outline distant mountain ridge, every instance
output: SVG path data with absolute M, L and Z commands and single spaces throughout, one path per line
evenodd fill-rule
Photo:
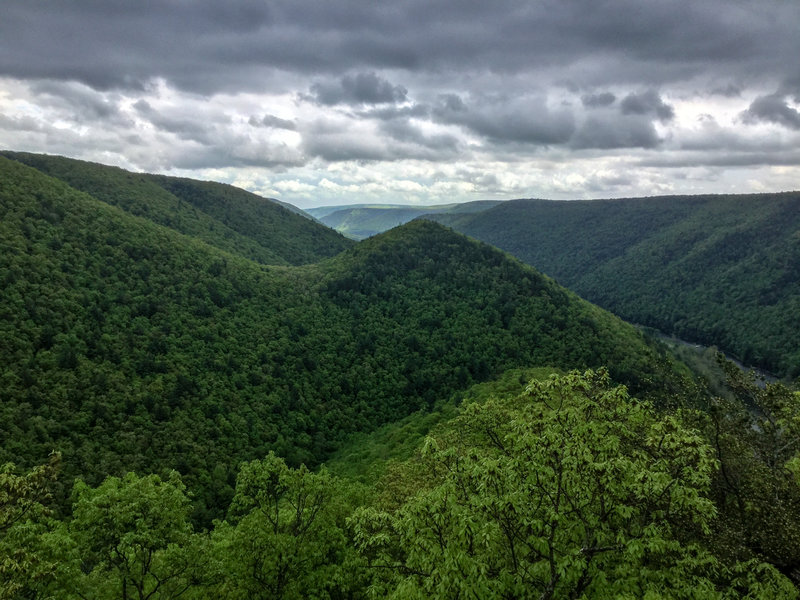
M 468 235 L 501 248 L 550 275 L 580 295 L 632 322 L 650 326 L 690 341 L 718 346 L 744 362 L 791 378 L 800 375 L 800 191 L 772 194 L 679 196 L 609 200 L 573 201 L 525 200 L 508 201 L 475 215 L 440 214 L 426 216 Z
M 383 232 L 421 216 L 442 213 L 464 214 L 483 211 L 499 203 L 499 201 L 479 201 L 440 205 L 422 205 L 360 204 L 311 208 L 306 211 L 321 222 L 333 228 L 351 239 L 360 240 Z

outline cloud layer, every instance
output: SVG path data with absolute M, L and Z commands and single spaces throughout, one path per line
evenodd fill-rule
M 390 3 L 366 3 L 354 0 L 257 0 L 232 3 L 102 0 L 68 3 L 31 0 L 7 3 L 0 25 L 0 145 L 6 148 L 64 154 L 138 169 L 220 179 L 301 205 L 371 201 L 439 202 L 524 196 L 583 197 L 796 189 L 800 143 L 800 3 L 777 0 L 716 0 L 651 3 L 638 0 L 440 1 L 400 0 Z

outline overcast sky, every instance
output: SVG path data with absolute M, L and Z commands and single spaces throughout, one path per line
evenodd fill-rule
M 58 154 L 141 170 L 223 181 L 303 207 L 363 202 L 426 203 L 529 197 L 573 199 L 689 193 L 774 191 L 800 189 L 800 0 L 390 0 L 283 0 L 228 2 L 217 0 L 3 0 L 0 6 L 0 148 Z

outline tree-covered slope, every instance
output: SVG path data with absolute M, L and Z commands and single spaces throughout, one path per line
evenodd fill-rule
M 241 464 L 226 517 L 201 530 L 191 524 L 192 499 L 178 474 L 109 476 L 98 486 L 75 483 L 70 512 L 54 520 L 48 511 L 61 457 L 53 454 L 46 464 L 21 472 L 12 464 L 0 466 L 0 598 L 106 599 L 111 597 L 340 599 L 383 598 L 673 598 L 677 599 L 798 598 L 798 399 L 794 393 L 780 385 L 763 388 L 734 374 L 735 401 L 713 401 L 713 411 L 660 411 L 610 381 L 606 370 L 546 377 L 540 369 L 528 383 L 519 369 L 467 391 L 461 406 L 407 420 L 402 429 L 389 428 L 372 439 L 379 444 L 394 443 L 393 458 L 365 485 L 322 469 L 291 468 L 275 454 Z M 383 455 L 368 452 L 344 457 L 345 463 L 384 462 Z
M 236 187 L 214 182 L 203 182 L 190 179 L 150 175 L 151 180 L 175 196 L 249 239 L 255 240 L 261 247 L 270 248 L 292 265 L 307 264 L 336 254 L 353 244 L 349 240 L 303 215 L 299 209 L 289 209 L 285 204 L 266 199 Z
M 119 168 L 62 157 L 27 153 L 1 152 L 6 157 L 26 164 L 104 202 L 121 208 L 130 213 L 204 241 L 220 249 L 235 253 L 265 264 L 305 264 L 337 254 L 352 243 L 341 235 L 290 210 L 281 204 L 229 185 L 179 178 L 129 172 Z
M 610 364 L 615 377 L 638 389 L 656 389 L 651 380 L 665 374 L 652 363 L 658 358 L 635 328 L 588 303 L 535 270 L 485 244 L 475 242 L 431 222 L 414 221 L 363 242 L 329 262 L 334 276 L 327 284 L 327 294 L 335 302 L 354 311 L 359 332 L 369 337 L 381 331 L 381 322 L 389 315 L 395 331 L 387 332 L 408 364 L 417 360 L 422 370 L 413 368 L 419 391 L 435 400 L 436 394 L 425 391 L 434 378 L 423 375 L 432 361 L 449 360 L 447 378 L 458 383 L 483 379 L 485 375 L 497 374 L 513 366 Z
M 632 322 L 645 324 L 688 340 L 721 347 L 744 362 L 796 377 L 800 371 L 800 192 L 778 194 L 680 197 L 566 202 L 523 200 L 504 203 L 477 215 L 434 215 L 430 217 L 469 235 L 502 248 L 553 277 L 586 298 Z
M 300 267 L 267 267 L 111 206 L 21 163 L 0 157 L 0 282 L 3 292 L 0 307 L 1 463 L 9 459 L 23 466 L 39 462 L 54 448 L 63 452 L 67 479 L 78 474 L 97 484 L 106 475 L 178 469 L 196 495 L 197 515 L 207 518 L 228 504 L 237 464 L 274 450 L 293 464 L 321 461 L 350 434 L 393 421 L 510 368 L 542 364 L 568 369 L 609 365 L 615 377 L 643 393 L 667 389 L 677 379 L 659 352 L 646 345 L 639 332 L 499 251 L 428 222 L 416 222 L 365 242 L 327 261 Z

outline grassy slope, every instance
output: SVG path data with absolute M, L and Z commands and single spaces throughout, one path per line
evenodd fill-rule
M 519 394 L 532 379 L 544 380 L 561 370 L 545 367 L 511 369 L 493 380 L 476 384 L 463 392 L 458 393 L 448 400 L 437 403 L 432 410 L 416 412 L 398 421 L 386 424 L 374 431 L 354 434 L 326 462 L 326 467 L 334 474 L 371 485 L 377 481 L 391 462 L 407 460 L 417 451 L 426 435 L 457 416 L 462 402 L 483 401 L 491 397 L 505 397 Z
M 631 321 L 649 325 L 683 338 L 705 344 L 715 344 L 745 362 L 795 377 L 800 371 L 800 193 L 739 196 L 707 196 L 573 202 L 517 201 L 505 203 L 478 215 L 435 215 L 431 217 L 471 236 L 503 248 L 589 299 Z

